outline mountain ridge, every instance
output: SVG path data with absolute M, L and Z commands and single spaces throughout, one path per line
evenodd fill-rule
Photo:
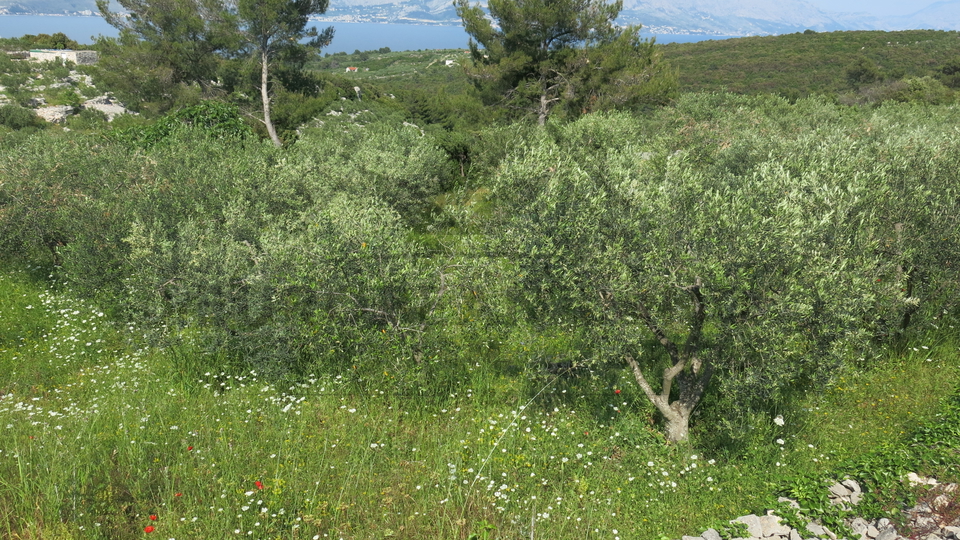
M 734 4 L 728 0 L 626 0 L 618 22 L 622 24 L 641 24 L 652 34 L 689 34 L 727 36 L 775 35 L 807 30 L 822 31 L 851 30 L 896 30 L 919 29 L 960 30 L 960 0 L 938 0 L 910 15 L 895 17 L 878 17 L 865 13 L 827 12 L 804 0 L 739 0 Z M 328 12 L 316 20 L 330 22 L 358 22 L 451 25 L 461 24 L 454 8 L 449 0 L 404 0 L 387 3 L 383 0 L 332 0 Z M 95 0 L 0 0 L 0 14 L 97 15 Z

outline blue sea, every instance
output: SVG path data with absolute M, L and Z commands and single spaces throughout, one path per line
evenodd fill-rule
M 387 47 L 394 51 L 429 49 L 447 49 L 466 48 L 469 37 L 461 26 L 444 26 L 397 24 L 310 22 L 321 29 L 331 26 L 335 27 L 335 36 L 331 45 L 322 52 L 348 52 L 374 50 Z M 119 32 L 98 16 L 81 16 L 1 15 L 0 20 L 0 37 L 6 38 L 32 34 L 62 32 L 72 39 L 82 44 L 93 43 L 97 36 L 115 37 Z M 713 39 L 726 39 L 734 36 L 672 35 L 656 35 L 657 43 L 692 42 Z

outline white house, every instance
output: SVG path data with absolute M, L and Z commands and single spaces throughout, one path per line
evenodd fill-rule
M 86 50 L 78 51 L 67 49 L 34 49 L 29 51 L 30 60 L 35 61 L 49 61 L 56 60 L 69 61 L 79 65 L 85 65 L 96 64 L 98 60 L 98 52 Z

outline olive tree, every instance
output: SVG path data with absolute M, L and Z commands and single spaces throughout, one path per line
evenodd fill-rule
M 824 177 L 816 173 L 795 175 L 776 162 L 763 162 L 742 176 L 704 174 L 686 152 L 643 152 L 629 143 L 616 150 L 608 148 L 601 160 L 572 159 L 576 152 L 545 138 L 501 165 L 492 192 L 496 212 L 490 237 L 495 249 L 514 260 L 521 301 L 534 319 L 545 325 L 575 325 L 591 334 L 593 346 L 582 353 L 585 361 L 626 363 L 644 394 L 663 416 L 668 441 L 687 440 L 691 415 L 719 373 L 744 385 L 743 391 L 769 396 L 786 387 L 824 379 L 867 339 L 878 301 L 886 292 L 875 281 L 892 267 L 876 250 L 875 209 L 868 183 Z M 659 382 L 651 374 L 663 367 Z

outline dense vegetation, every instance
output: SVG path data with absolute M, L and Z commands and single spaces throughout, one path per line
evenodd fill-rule
M 960 88 L 960 80 L 956 76 L 960 59 L 960 33 L 953 31 L 907 30 L 894 32 L 872 31 L 855 31 L 820 33 L 811 31 L 777 36 L 754 37 L 683 44 L 676 43 L 663 46 L 664 58 L 679 69 L 681 88 L 686 91 L 727 91 L 737 93 L 775 93 L 792 99 L 818 94 L 844 97 L 849 101 L 874 102 L 889 99 L 901 88 L 889 88 L 901 81 L 932 79 L 923 81 L 943 95 L 936 82 L 953 89 Z
M 273 89 L 283 147 L 272 145 L 250 117 L 257 109 L 242 89 L 172 82 L 140 103 L 144 117 L 38 130 L 15 106 L 0 108 L 0 254 L 0 429 L 0 529 L 8 538 L 133 538 L 150 531 L 178 538 L 257 537 L 674 538 L 773 504 L 779 492 L 811 498 L 807 511 L 833 524 L 842 512 L 817 509 L 821 481 L 850 474 L 871 489 L 864 512 L 885 515 L 920 494 L 897 482 L 908 470 L 954 481 L 960 437 L 957 319 L 960 294 L 960 112 L 933 99 L 886 99 L 873 106 L 841 104 L 831 95 L 792 99 L 770 94 L 683 93 L 666 106 L 551 117 L 545 125 L 484 108 L 476 89 L 449 60 L 468 61 L 463 51 L 397 53 L 381 50 L 316 58 L 301 65 L 330 71 L 278 70 Z M 258 76 L 229 59 L 218 67 L 220 75 Z M 154 92 L 116 80 L 117 92 Z

